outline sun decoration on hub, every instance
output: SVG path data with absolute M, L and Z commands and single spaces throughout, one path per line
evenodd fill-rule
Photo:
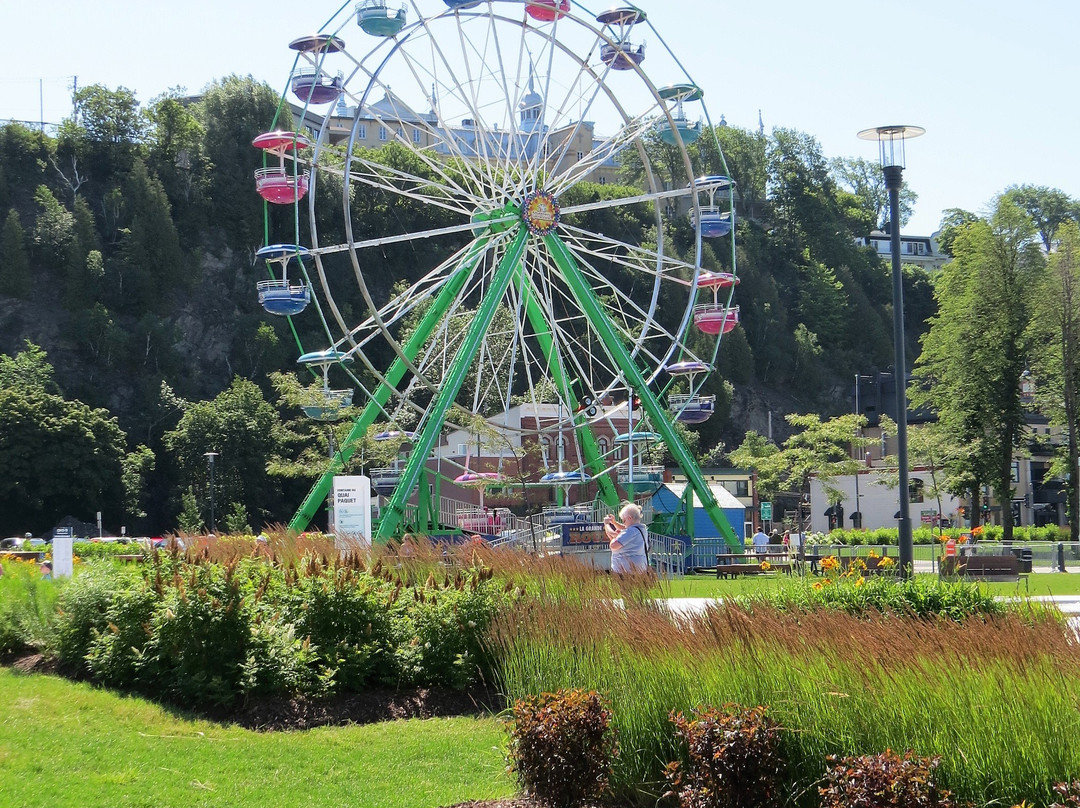
M 539 190 L 531 193 L 525 198 L 523 206 L 523 219 L 529 231 L 533 234 L 539 236 L 545 236 L 554 232 L 560 221 L 560 209 L 553 194 Z

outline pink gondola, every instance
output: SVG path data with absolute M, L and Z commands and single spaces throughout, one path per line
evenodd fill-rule
M 563 17 L 570 11 L 570 4 L 569 0 L 533 0 L 527 4 L 526 9 L 528 15 L 541 22 L 550 22 Z
M 713 335 L 730 333 L 739 323 L 739 306 L 729 307 L 723 305 L 709 304 L 702 304 L 695 307 L 693 314 L 695 324 L 702 332 Z

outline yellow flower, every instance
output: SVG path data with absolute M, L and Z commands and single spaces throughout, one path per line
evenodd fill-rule
M 885 568 L 890 567 L 895 565 L 895 562 L 893 558 L 886 556 L 880 559 L 878 563 L 878 568 Z
M 818 582 L 817 582 L 813 584 L 813 588 L 816 590 L 821 590 L 822 588 L 822 583 Z
M 856 587 L 860 587 L 864 585 L 865 581 L 864 577 L 861 576 L 856 580 L 855 585 Z
M 834 556 L 829 556 L 822 560 L 821 564 L 823 571 L 833 571 L 839 569 L 839 560 Z
M 771 564 L 766 560 L 761 562 L 760 569 L 767 572 L 771 569 Z
M 878 558 L 879 556 L 877 552 L 873 549 L 871 549 L 868 554 L 869 559 L 870 558 Z

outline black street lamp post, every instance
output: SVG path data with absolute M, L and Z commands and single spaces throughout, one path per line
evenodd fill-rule
M 889 198 L 889 212 L 893 291 L 894 348 L 894 369 L 899 477 L 899 558 L 901 574 L 906 577 L 913 575 L 914 565 L 912 527 L 910 515 L 909 470 L 907 436 L 906 364 L 902 273 L 900 257 L 900 214 L 899 193 L 902 183 L 902 172 L 905 166 L 905 140 L 925 134 L 925 129 L 915 126 L 896 125 L 878 127 L 859 131 L 858 137 L 865 140 L 878 141 L 880 148 L 880 157 Z
M 210 451 L 203 454 L 208 458 L 209 472 L 210 506 L 210 532 L 216 534 L 215 501 L 215 491 L 214 478 L 215 460 L 219 453 Z

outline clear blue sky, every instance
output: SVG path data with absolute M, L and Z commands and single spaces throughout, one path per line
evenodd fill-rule
M 858 129 L 893 123 L 923 125 L 928 134 L 909 144 L 906 179 L 921 198 L 907 233 L 928 233 L 937 227 L 943 208 L 960 207 L 981 212 L 996 193 L 1017 182 L 1048 185 L 1080 198 L 1080 163 L 1076 141 L 1080 120 L 1075 88 L 1080 72 L 1080 6 L 1060 0 L 965 2 L 938 0 L 871 2 L 864 0 L 721 2 L 715 0 L 637 0 L 666 42 L 677 51 L 695 82 L 704 88 L 711 118 L 747 128 L 757 127 L 759 108 L 766 128 L 792 127 L 817 136 L 827 156 L 876 157 L 875 145 L 855 139 Z M 336 3 L 220 0 L 170 3 L 123 0 L 28 2 L 5 0 L 0 7 L 0 29 L 6 33 L 0 64 L 0 119 L 39 120 L 39 86 L 44 96 L 44 121 L 53 123 L 70 114 L 70 83 L 129 87 L 143 104 L 174 85 L 196 93 L 210 81 L 233 73 L 251 76 L 283 89 L 295 54 L 286 47 L 290 39 L 318 29 L 339 7 Z M 440 0 L 415 0 L 422 10 L 434 14 L 446 8 Z M 597 12 L 608 4 L 590 0 L 587 7 Z

